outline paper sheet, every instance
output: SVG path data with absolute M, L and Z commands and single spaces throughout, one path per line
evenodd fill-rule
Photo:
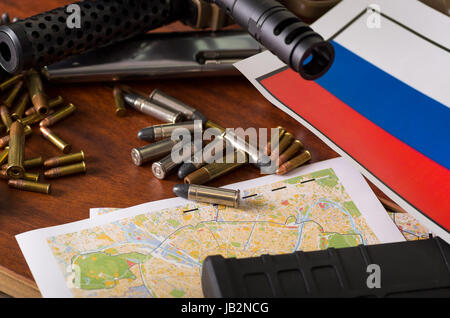
M 59 226 L 31 231 L 16 236 L 31 271 L 44 297 L 201 297 L 200 277 L 202 260 L 208 255 L 220 254 L 229 257 L 241 257 L 292 252 L 300 249 L 305 251 L 331 247 L 339 247 L 403 241 L 404 239 L 360 174 L 344 159 L 338 158 L 301 167 L 285 176 L 267 176 L 227 186 L 241 190 L 242 207 L 238 209 L 191 202 L 178 198 L 149 203 L 100 215 L 95 218 Z
M 358 1 L 344 0 L 313 24 L 312 28 L 326 39 L 331 39 L 342 48 L 339 52 L 348 51 L 360 61 L 369 69 L 377 72 L 360 71 L 368 76 L 359 82 L 366 82 L 372 74 L 383 74 L 369 85 L 362 99 L 354 99 L 357 89 L 338 84 L 348 80 L 337 77 L 327 78 L 327 74 L 316 82 L 306 83 L 296 76 L 296 84 L 283 63 L 269 51 L 258 54 L 235 65 L 270 102 L 297 120 L 324 141 L 327 145 L 354 164 L 367 178 L 433 233 L 450 243 L 450 206 L 449 202 L 450 174 L 448 168 L 449 132 L 447 119 L 450 113 L 450 53 L 450 18 L 418 1 L 404 0 L 364 0 Z M 399 97 L 400 102 L 390 106 L 389 99 L 400 90 L 396 90 L 391 94 L 379 89 L 387 82 L 400 82 L 406 94 Z M 380 99 L 379 107 L 364 104 L 364 100 L 369 101 L 376 97 Z M 377 14 L 372 8 L 379 10 L 379 26 L 371 25 L 373 16 Z M 416 96 L 424 96 L 419 100 L 407 101 L 409 91 Z M 346 65 L 347 60 L 337 59 L 334 65 Z M 356 72 L 354 68 L 347 71 L 350 79 Z M 387 110 L 381 109 L 381 105 L 389 105 Z M 331 93 L 330 87 L 336 90 Z

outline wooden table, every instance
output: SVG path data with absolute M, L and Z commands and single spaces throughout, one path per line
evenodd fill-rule
M 49 195 L 25 192 L 9 188 L 6 182 L 0 182 L 0 291 L 13 296 L 36 297 L 40 296 L 27 265 L 14 236 L 27 231 L 81 220 L 89 217 L 89 209 L 93 207 L 127 207 L 150 201 L 173 197 L 172 186 L 179 182 L 174 175 L 163 182 L 153 177 L 150 166 L 137 167 L 131 162 L 130 151 L 133 147 L 146 145 L 136 138 L 136 133 L 143 127 L 160 123 L 152 118 L 131 110 L 125 118 L 119 118 L 115 116 L 111 89 L 104 84 L 100 84 L 46 85 L 48 96 L 53 97 L 60 95 L 77 106 L 77 111 L 73 116 L 54 126 L 54 131 L 73 146 L 74 151 L 84 150 L 87 156 L 88 174 L 52 180 L 53 193 Z M 243 77 L 223 78 L 158 80 L 139 82 L 128 82 L 131 86 L 147 92 L 158 88 L 198 109 L 209 118 L 225 127 L 274 127 L 281 125 L 301 140 L 312 153 L 312 163 L 339 156 L 302 125 L 272 105 Z M 3 0 L 0 4 L 0 12 L 8 12 L 11 17 L 27 17 L 69 3 L 63 0 Z M 45 158 L 61 154 L 56 148 L 41 137 L 36 126 L 33 133 L 26 141 L 26 158 L 42 155 Z M 247 166 L 229 175 L 212 182 L 211 186 L 219 186 L 258 177 L 260 172 L 252 166 Z M 176 23 L 163 30 L 181 30 L 187 28 Z M 379 196 L 383 194 L 371 185 Z

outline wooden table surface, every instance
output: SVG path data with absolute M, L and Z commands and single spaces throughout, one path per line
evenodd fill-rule
M 47 195 L 10 189 L 6 182 L 0 182 L 0 290 L 13 296 L 38 296 L 28 267 L 16 241 L 15 235 L 32 230 L 81 220 L 89 217 L 89 209 L 95 207 L 127 207 L 150 201 L 173 197 L 172 186 L 180 181 L 174 176 L 162 181 L 153 177 L 150 166 L 137 167 L 131 162 L 130 149 L 146 144 L 136 138 L 136 134 L 141 128 L 160 123 L 152 118 L 131 110 L 125 118 L 119 118 L 115 116 L 111 89 L 104 84 L 46 84 L 46 91 L 51 98 L 60 95 L 77 106 L 77 111 L 73 116 L 54 126 L 54 131 L 73 146 L 73 151 L 84 150 L 88 169 L 87 174 L 51 180 L 53 194 Z M 312 163 L 339 156 L 308 130 L 293 119 L 272 105 L 242 76 L 224 78 L 156 80 L 126 83 L 131 86 L 147 92 L 158 88 L 196 108 L 212 120 L 225 127 L 274 127 L 281 125 L 302 141 L 312 154 Z M 11 18 L 16 16 L 23 18 L 69 3 L 63 0 L 2 0 L 0 4 L 0 12 L 8 12 Z M 46 158 L 62 154 L 42 137 L 35 126 L 32 135 L 26 139 L 26 159 L 40 155 Z M 211 186 L 219 186 L 258 177 L 260 172 L 252 166 L 247 166 L 213 182 Z M 187 28 L 176 23 L 163 30 L 179 30 Z M 378 196 L 383 194 L 372 185 Z

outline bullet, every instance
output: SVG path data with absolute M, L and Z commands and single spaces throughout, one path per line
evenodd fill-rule
M 65 154 L 68 154 L 71 150 L 72 149 L 71 145 L 70 145 L 65 142 L 52 131 L 49 128 L 45 127 L 40 127 L 40 131 L 41 131 L 43 137 L 48 140 L 52 143 Z
M 37 113 L 44 115 L 48 114 L 49 109 L 47 96 L 44 91 L 42 81 L 39 74 L 36 70 L 32 69 L 27 72 L 26 78 L 27 80 L 27 86 L 29 90 L 29 94 L 35 109 Z
M 205 124 L 205 128 L 209 128 L 216 129 L 218 132 L 218 134 L 223 134 L 226 130 L 225 128 L 219 125 L 214 122 L 208 120 Z
M 26 107 L 27 107 L 29 100 L 29 96 L 28 92 L 26 92 L 22 94 L 17 104 L 12 111 L 11 116 L 12 119 L 15 120 L 20 119 L 22 118 Z
M 125 103 L 122 90 L 121 89 L 117 84 L 113 89 L 113 95 L 116 108 L 116 110 L 115 112 L 117 117 L 122 117 L 126 115 L 126 110 Z
M 10 134 L 8 161 L 7 173 L 10 178 L 14 179 L 18 179 L 23 178 L 25 171 L 23 166 L 24 158 L 24 150 L 25 140 L 24 127 L 21 123 L 16 121 L 11 125 Z
M 5 105 L 1 105 L 3 106 L 0 106 L 0 113 L 1 119 L 3 123 L 6 128 L 6 131 L 9 132 L 12 122 L 12 120 L 9 114 L 8 109 Z
M 275 145 L 275 147 L 278 147 L 279 141 L 282 138 L 286 131 L 282 126 L 279 126 L 277 127 L 278 131 L 278 137 L 275 133 L 272 137 L 271 135 L 271 139 L 268 143 L 265 149 L 265 153 L 268 155 L 272 154 L 271 153 L 271 145 Z
M 166 108 L 174 110 L 180 112 L 189 120 L 200 120 L 205 123 L 207 119 L 204 115 L 194 108 L 163 92 L 157 89 L 155 89 L 149 96 L 149 100 L 155 103 L 166 107 Z
M 150 144 L 140 148 L 133 148 L 131 152 L 132 161 L 136 166 L 140 166 L 145 163 L 162 158 L 163 157 L 170 153 L 175 144 L 179 141 L 177 140 L 172 140 L 168 138 L 152 144 Z
M 48 194 L 50 194 L 51 190 L 51 185 L 49 184 L 40 183 L 31 181 L 23 180 L 8 180 L 8 185 L 13 188 L 16 188 L 22 190 L 41 193 Z
M 41 121 L 41 120 L 45 118 L 45 115 L 39 114 L 40 113 L 35 113 L 33 114 L 28 116 L 24 118 L 18 119 L 18 121 L 21 121 L 23 125 L 32 125 L 36 123 Z
M 9 88 L 15 84 L 23 78 L 23 74 L 19 74 L 12 77 L 0 84 L 0 92 L 4 92 L 5 91 Z
M 34 182 L 38 182 L 40 178 L 40 174 L 38 173 L 33 173 L 25 172 L 23 176 L 23 180 L 33 181 Z M 11 179 L 10 178 L 8 175 L 6 170 L 1 170 L 0 173 L 0 178 L 7 180 Z
M 84 161 L 83 162 L 65 166 L 57 167 L 51 169 L 44 172 L 44 176 L 47 178 L 56 178 L 69 175 L 86 172 L 86 165 Z
M 194 121 L 189 121 L 176 123 L 172 124 L 156 125 L 149 127 L 143 129 L 138 132 L 138 137 L 139 139 L 151 142 L 171 137 L 173 132 L 177 129 L 186 129 L 192 134 L 194 130 L 198 131 L 202 133 L 203 129 L 203 123 L 199 119 Z
M 278 160 L 278 164 L 279 166 L 290 159 L 298 153 L 304 147 L 301 141 L 297 140 L 295 140 L 284 152 L 280 154 Z
M 179 162 L 175 162 L 172 157 L 172 152 L 162 159 L 152 164 L 152 171 L 155 177 L 159 179 L 163 179 L 176 169 L 181 163 L 189 159 L 194 151 L 195 145 L 191 143 L 190 151 L 183 152 Z M 179 141 L 174 147 L 180 147 L 179 150 L 184 146 L 183 141 Z
M 279 167 L 276 173 L 280 175 L 285 174 L 302 165 L 311 159 L 311 155 L 309 151 L 307 150 L 301 154 L 289 160 Z
M 51 126 L 67 117 L 73 113 L 76 109 L 76 108 L 73 103 L 69 103 L 67 106 L 58 111 L 53 114 L 48 116 L 41 121 L 40 124 L 41 127 L 47 127 Z
M 42 166 L 44 161 L 42 157 L 40 156 L 38 157 L 37 157 L 25 160 L 24 163 L 24 168 L 26 169 L 30 169 L 40 167 Z
M 208 187 L 199 185 L 187 184 L 178 184 L 174 186 L 173 191 L 176 196 L 184 198 L 189 200 L 229 206 L 236 208 L 239 208 L 240 190 L 235 190 L 220 188 Z
M 204 184 L 214 179 L 224 175 L 246 164 L 247 162 L 245 153 L 240 152 L 240 155 L 236 151 L 232 162 L 228 163 L 225 161 L 222 163 L 216 163 L 216 162 L 208 164 L 193 172 L 184 178 L 184 182 L 188 184 Z M 244 160 L 238 160 L 239 155 L 245 158 Z
M 39 182 L 40 178 L 40 173 L 36 172 L 37 173 L 25 172 L 23 178 L 25 180 L 36 182 Z
M 147 115 L 151 116 L 164 122 L 176 123 L 183 120 L 184 116 L 181 112 L 172 110 L 173 109 L 168 109 L 162 106 L 149 101 L 149 100 L 143 98 L 136 94 L 127 93 L 123 95 L 126 103 L 135 109 Z
M 291 133 L 287 132 L 285 132 L 283 136 L 279 142 L 278 149 L 278 150 L 271 154 L 271 159 L 272 161 L 277 160 L 277 157 L 287 149 L 292 143 L 294 139 L 294 137 Z
M 179 179 L 184 179 L 188 175 L 198 169 L 202 167 L 207 163 L 211 163 L 214 161 L 216 153 L 222 153 L 225 148 L 226 144 L 223 138 L 223 134 L 217 137 L 206 146 L 197 153 L 191 158 L 190 162 L 186 162 L 182 164 L 178 170 L 177 174 Z
M 23 81 L 18 81 L 14 86 L 11 91 L 8 95 L 4 101 L 4 104 L 9 108 L 11 107 L 18 94 L 21 89 L 23 85 Z
M 56 167 L 80 162 L 85 160 L 85 155 L 83 151 L 79 151 L 81 152 L 60 156 L 47 159 L 44 163 L 43 163 L 46 168 Z
M 2 148 L 8 145 L 9 143 L 10 137 L 11 136 L 7 135 L 1 138 L 0 139 L 0 148 Z M 32 132 L 32 130 L 30 126 L 28 124 L 26 127 L 25 125 L 24 132 L 25 136 L 27 136 L 31 134 Z
M 224 135 L 225 140 L 231 144 L 235 149 L 245 152 L 249 157 L 250 162 L 258 167 L 258 168 L 270 165 L 271 161 L 270 157 L 265 154 L 257 149 L 257 147 L 249 143 L 243 138 L 235 134 L 235 132 L 228 129 Z
M 61 96 L 56 96 L 58 97 L 49 100 L 48 105 L 49 109 L 51 109 L 60 106 L 64 101 L 63 97 Z M 36 111 L 34 107 L 31 107 L 25 111 L 25 115 L 27 116 L 32 115 L 36 113 Z
M 43 161 L 44 162 L 42 157 L 37 157 L 35 158 L 24 160 L 23 165 L 26 170 L 35 168 L 40 167 L 43 165 Z M 5 164 L 1 166 L 1 169 L 7 170 L 7 164 Z
M 7 147 L 2 151 L 0 153 L 0 164 L 2 164 L 6 162 L 7 162 L 9 151 L 9 147 Z M 6 167 L 7 169 L 7 166 Z

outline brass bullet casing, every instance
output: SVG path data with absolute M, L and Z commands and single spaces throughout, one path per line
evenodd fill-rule
M 44 161 L 44 167 L 48 168 L 62 166 L 75 163 L 81 162 L 85 160 L 85 155 L 83 151 L 79 151 L 81 152 L 50 158 Z
M 56 178 L 74 174 L 83 173 L 87 171 L 86 165 L 84 161 L 82 162 L 70 165 L 58 167 L 53 168 L 44 172 L 44 176 L 47 178 Z
M 48 194 L 50 194 L 51 190 L 51 185 L 42 183 L 25 180 L 10 180 L 9 179 L 8 184 L 10 187 L 22 190 L 41 193 Z
M 174 110 L 174 111 L 182 113 L 185 118 L 189 120 L 193 120 L 197 119 L 205 122 L 207 121 L 206 117 L 194 108 L 163 92 L 157 89 L 155 89 L 149 96 L 149 100 L 152 102 L 162 106 L 168 109 Z
M 182 162 L 174 162 L 172 157 L 172 153 L 169 153 L 166 157 L 152 164 L 152 171 L 155 177 L 159 179 L 163 179 L 176 169 Z M 184 162 L 190 158 L 195 150 L 195 144 L 191 142 L 190 151 L 183 153 L 183 157 L 180 158 L 181 161 Z M 181 147 L 184 147 L 184 142 L 180 141 L 174 147 L 178 145 Z
M 184 178 L 184 183 L 189 184 L 204 184 L 214 179 L 224 175 L 231 172 L 236 169 L 246 164 L 247 162 L 246 154 L 242 152 L 236 152 L 233 159 L 231 163 L 227 163 L 224 158 L 224 163 L 216 163 L 216 162 L 208 164 L 193 172 Z M 243 156 L 244 160 L 238 160 L 238 155 Z
M 36 182 L 39 182 L 40 178 L 40 173 L 36 172 L 37 173 L 25 172 L 23 178 L 25 180 Z
M 64 101 L 63 97 L 62 96 L 58 96 L 55 98 L 51 99 L 48 101 L 48 105 L 49 109 L 52 109 L 61 105 Z M 25 111 L 25 115 L 27 116 L 32 115 L 36 113 L 36 111 L 34 107 L 31 107 Z
M 282 153 L 291 145 L 294 140 L 294 136 L 290 133 L 289 132 L 285 132 L 282 138 L 280 139 L 278 147 L 278 150 L 271 154 L 271 159 L 272 161 L 276 160 L 278 156 Z
M 155 143 L 150 144 L 143 147 L 137 148 L 133 148 L 131 151 L 131 155 L 133 163 L 137 166 L 140 166 L 148 162 L 159 159 L 165 156 L 170 153 L 172 149 L 179 140 L 173 140 L 169 138 Z
M 2 148 L 8 145 L 9 143 L 10 137 L 11 136 L 7 135 L 1 138 L 0 139 L 0 148 Z M 24 132 L 25 136 L 27 136 L 31 134 L 32 132 L 32 130 L 30 126 L 28 124 L 26 127 L 25 125 Z
M 225 132 L 225 128 L 219 125 L 214 122 L 208 120 L 205 124 L 205 128 L 212 128 L 218 130 L 219 135 L 220 134 L 223 134 Z
M 125 116 L 127 111 L 126 110 L 125 103 L 122 90 L 119 85 L 115 85 L 113 89 L 113 95 L 116 108 L 116 116 L 121 117 Z
M 53 144 L 65 154 L 71 153 L 70 152 L 72 148 L 71 145 L 65 142 L 52 131 L 49 128 L 45 127 L 40 127 L 40 131 L 41 131 L 43 137 L 48 140 Z
M 188 200 L 198 201 L 203 202 L 228 206 L 239 208 L 240 191 L 236 190 L 220 188 L 209 187 L 205 186 L 190 184 L 188 192 Z
M 124 94 L 124 99 L 127 104 L 133 108 L 147 115 L 151 116 L 164 122 L 175 123 L 181 121 L 185 118 L 181 112 L 170 109 L 154 103 L 136 94 L 129 93 Z
M 307 150 L 301 154 L 289 160 L 279 167 L 276 173 L 280 175 L 285 174 L 302 165 L 311 159 L 311 155 L 309 151 Z
M 138 136 L 143 136 L 146 138 L 139 138 L 149 141 L 154 141 L 172 137 L 173 132 L 177 129 L 184 129 L 188 130 L 192 134 L 195 130 L 203 132 L 203 123 L 199 120 L 195 121 L 189 121 L 159 125 L 150 126 L 143 129 L 139 132 Z
M 10 87 L 12 86 L 19 81 L 24 77 L 23 74 L 19 74 L 17 75 L 12 77 L 0 84 L 0 92 L 4 92 L 5 91 Z
M 266 154 L 269 155 L 271 154 L 271 145 L 275 144 L 275 146 L 276 148 L 278 143 L 279 145 L 279 142 L 284 135 L 286 131 L 286 129 L 281 126 L 279 126 L 277 127 L 278 131 L 278 135 L 277 137 L 275 133 L 272 137 L 271 135 L 271 139 L 266 146 L 265 151 Z
M 22 122 L 23 125 L 32 125 L 36 123 L 41 121 L 41 120 L 45 118 L 45 115 L 39 114 L 40 113 L 35 113 L 33 114 L 21 119 L 17 119 Z
M 0 113 L 1 119 L 6 128 L 6 131 L 9 132 L 12 122 L 12 120 L 9 114 L 8 109 L 5 105 L 1 105 L 3 106 L 0 106 Z
M 215 157 L 215 152 L 221 152 L 223 153 L 226 148 L 226 143 L 223 138 L 223 135 L 219 135 L 221 136 L 218 136 L 212 141 L 204 148 L 200 150 L 202 153 L 197 154 L 199 158 L 201 154 L 203 156 L 200 158 L 204 159 L 200 162 L 195 163 L 195 158 L 193 157 L 192 163 L 197 169 L 207 164 L 207 163 L 211 163 L 214 161 Z M 207 148 L 212 149 L 214 149 L 214 151 L 203 151 Z
M 35 109 L 37 113 L 44 115 L 48 114 L 49 109 L 47 96 L 44 91 L 42 81 L 39 74 L 36 70 L 32 69 L 26 73 L 27 86 L 29 90 L 29 94 Z
M 19 92 L 23 86 L 23 81 L 18 81 L 14 86 L 11 91 L 5 99 L 4 102 L 5 105 L 9 108 L 11 107 Z
M 25 171 L 23 164 L 24 160 L 24 151 L 25 141 L 24 126 L 20 122 L 16 121 L 11 125 L 10 134 L 9 150 L 8 159 L 8 163 L 7 172 L 9 177 L 13 179 L 19 179 L 23 178 Z
M 40 167 L 43 165 L 43 161 L 44 162 L 42 157 L 35 157 L 37 158 L 27 159 L 29 160 L 24 160 L 23 165 L 26 170 L 35 168 Z M 7 164 L 5 164 L 1 166 L 1 169 L 7 169 Z
M 300 152 L 303 147 L 304 147 L 303 143 L 299 140 L 294 140 L 294 141 L 284 152 L 279 155 L 278 161 L 278 165 L 280 165 L 287 161 L 293 157 L 299 152 Z
M 76 109 L 76 107 L 71 103 L 70 102 L 67 106 L 56 112 L 51 115 L 48 116 L 41 121 L 40 124 L 41 127 L 46 127 L 51 126 L 72 114 Z
M 0 164 L 2 164 L 6 162 L 7 162 L 8 158 L 9 151 L 9 147 L 7 147 L 2 151 L 0 153 Z M 6 167 L 5 170 L 7 167 L 6 165 Z
M 26 107 L 27 107 L 29 100 L 29 96 L 28 92 L 24 92 L 21 96 L 17 104 L 13 109 L 11 114 L 11 118 L 14 120 L 20 119 L 22 118 Z
M 224 135 L 224 139 L 228 142 L 237 150 L 245 152 L 248 156 L 252 164 L 259 168 L 271 165 L 271 158 L 261 151 L 260 152 L 256 146 L 248 142 L 243 138 L 239 136 L 233 131 L 227 131 Z
M 40 156 L 38 157 L 37 157 L 25 160 L 23 165 L 25 169 L 30 169 L 37 168 L 42 166 L 44 162 L 43 158 Z

